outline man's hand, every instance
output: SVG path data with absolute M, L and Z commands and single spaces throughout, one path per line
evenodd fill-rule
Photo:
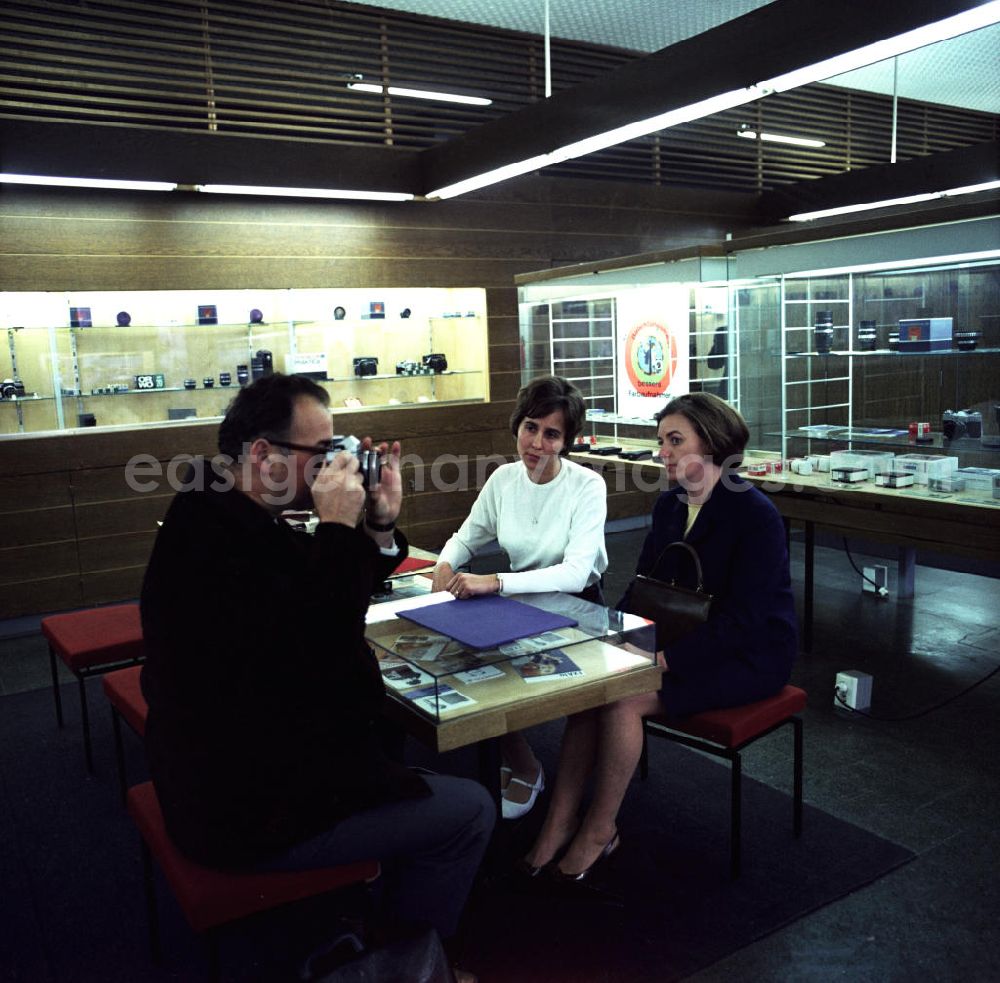
M 434 567 L 432 582 L 432 592 L 436 592 L 443 591 L 448 589 L 448 585 L 454 577 L 454 572 L 452 567 L 447 563 L 439 563 Z
M 343 451 L 321 467 L 312 486 L 312 497 L 320 522 L 334 522 L 356 527 L 365 498 L 365 493 L 356 456 Z
M 374 487 L 369 489 L 366 504 L 366 515 L 381 526 L 396 522 L 400 511 L 402 500 L 402 482 L 400 470 L 401 444 L 397 441 L 392 444 L 391 451 L 386 443 L 381 443 L 376 450 L 382 461 L 380 482 Z M 370 437 L 366 437 L 362 442 L 362 449 L 371 449 L 373 445 Z
M 453 576 L 445 588 L 457 598 L 468 598 L 479 595 L 498 593 L 500 589 L 500 580 L 495 574 L 477 575 L 466 573 L 460 573 Z

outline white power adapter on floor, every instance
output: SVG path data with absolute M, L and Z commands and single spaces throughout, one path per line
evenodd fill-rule
M 862 588 L 863 592 L 873 592 L 880 598 L 884 599 L 888 597 L 888 568 L 884 565 L 876 565 L 863 568 Z
M 873 679 L 872 675 L 856 670 L 849 670 L 836 673 L 834 705 L 860 711 L 866 710 L 870 707 Z

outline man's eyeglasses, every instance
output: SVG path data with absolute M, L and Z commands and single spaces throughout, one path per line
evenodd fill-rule
M 326 440 L 314 445 L 306 445 L 283 440 L 273 440 L 269 439 L 269 443 L 279 447 L 295 450 L 304 451 L 314 455 L 324 455 L 327 462 L 332 461 L 335 454 L 338 450 L 342 449 L 342 444 L 335 439 Z

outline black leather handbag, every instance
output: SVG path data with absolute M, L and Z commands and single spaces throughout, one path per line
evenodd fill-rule
M 694 589 L 678 585 L 675 580 L 667 582 L 645 575 L 637 575 L 631 583 L 629 594 L 629 612 L 654 621 L 656 626 L 656 650 L 660 651 L 707 620 L 713 596 L 703 590 L 702 568 L 698 554 L 688 543 L 677 541 L 668 544 L 661 553 L 651 569 L 656 570 L 668 550 L 678 548 L 687 552 L 692 559 L 696 580 Z

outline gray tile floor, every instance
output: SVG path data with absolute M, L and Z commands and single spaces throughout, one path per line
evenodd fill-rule
M 793 923 L 691 978 L 701 983 L 739 983 L 743 981 L 996 981 L 1000 977 L 1000 776 L 996 755 L 1000 733 L 1000 673 L 961 695 L 1000 666 L 1000 580 L 918 566 L 915 599 L 879 601 L 860 590 L 860 581 L 841 549 L 817 549 L 814 651 L 800 656 L 792 680 L 811 694 L 805 715 L 806 799 L 810 804 L 911 848 L 917 859 L 872 884 Z M 34 618 L 0 624 L 0 695 L 50 685 L 47 650 Z M 791 789 L 789 737 L 776 735 L 745 752 L 745 773 L 781 789 Z M 859 717 L 833 707 L 834 678 L 843 669 L 861 669 L 874 677 L 872 714 L 885 719 Z M 606 595 L 613 604 L 629 578 L 645 532 L 638 530 L 608 536 L 611 568 L 606 578 Z M 793 543 L 793 580 L 802 583 L 802 548 Z

